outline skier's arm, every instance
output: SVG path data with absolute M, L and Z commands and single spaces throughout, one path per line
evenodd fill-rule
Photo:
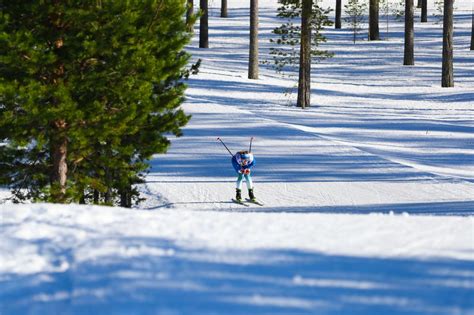
M 232 164 L 236 172 L 238 172 L 241 170 L 241 166 L 238 163 L 235 156 L 233 156 L 232 159 Z
M 249 169 L 250 168 L 252 167 L 256 164 L 255 159 L 255 158 L 253 158 L 251 162 L 247 165 Z

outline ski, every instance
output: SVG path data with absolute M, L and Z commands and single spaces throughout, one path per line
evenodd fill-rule
M 264 204 L 256 200 L 248 199 L 246 199 L 247 202 L 261 206 L 264 206 Z
M 235 199 L 231 199 L 232 201 L 233 202 L 240 205 L 247 207 L 248 207 L 250 206 L 242 201 L 239 201 Z

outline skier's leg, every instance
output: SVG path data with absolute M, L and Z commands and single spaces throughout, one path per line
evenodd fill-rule
M 244 175 L 246 182 L 247 188 L 250 189 L 248 190 L 253 189 L 253 182 L 250 174 L 245 174 L 247 175 Z
M 241 174 L 239 173 L 236 183 L 236 189 L 240 189 L 239 190 L 242 188 L 243 174 Z
M 250 174 L 246 174 L 248 175 L 245 175 L 246 184 L 248 189 L 249 197 L 251 200 L 255 200 L 256 199 L 253 192 L 253 182 Z
M 242 183 L 243 175 L 241 174 L 239 174 L 236 184 L 236 200 L 238 201 L 242 200 L 241 193 Z

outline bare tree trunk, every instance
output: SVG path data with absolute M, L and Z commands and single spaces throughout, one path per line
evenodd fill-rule
M 370 0 L 369 13 L 369 39 L 372 40 L 378 40 L 380 39 L 379 34 L 379 0 Z
M 298 91 L 297 106 L 303 108 L 303 109 L 310 106 L 311 82 L 311 22 L 312 4 L 312 0 L 303 0 L 302 3 L 301 35 L 300 58 L 299 76 Z
M 208 0 L 200 0 L 200 8 L 202 12 L 202 15 L 200 19 L 200 36 L 199 47 L 202 48 L 209 48 L 208 29 Z
M 342 0 L 336 0 L 336 10 L 335 15 L 336 13 L 335 20 L 335 28 L 337 29 L 341 29 L 341 16 L 342 4 Z
M 65 135 L 60 135 L 57 137 L 52 139 L 52 146 L 51 150 L 52 156 L 52 164 L 53 164 L 51 176 L 51 182 L 52 186 L 57 186 L 58 190 L 53 190 L 52 193 L 53 200 L 56 202 L 64 202 L 65 200 L 67 177 L 68 166 L 67 165 L 67 151 L 68 143 L 67 139 Z M 66 128 L 66 123 L 62 120 L 54 122 L 55 129 L 58 129 L 60 134 L 64 131 L 60 130 Z
M 99 204 L 100 198 L 100 194 L 98 190 L 94 189 L 93 194 L 93 203 L 95 204 Z
M 186 22 L 188 26 L 188 31 L 191 32 L 193 31 L 193 25 L 191 25 L 191 17 L 193 16 L 194 10 L 194 0 L 187 0 L 187 5 L 186 18 Z
M 414 65 L 414 5 L 413 0 L 405 0 L 405 34 L 404 57 L 404 65 Z
M 108 188 L 106 192 L 104 194 L 104 203 L 110 205 L 112 204 L 112 189 L 110 188 Z
M 130 208 L 132 207 L 131 186 L 130 186 L 125 189 L 123 189 L 120 193 L 120 206 L 123 207 Z
M 427 0 L 422 0 L 421 11 L 421 22 L 423 22 L 423 23 L 427 22 Z
M 421 8 L 422 6 L 422 1 L 424 0 L 417 0 L 417 8 Z
M 443 31 L 443 43 L 442 66 L 442 87 L 454 87 L 453 68 L 453 0 L 444 0 L 444 8 Z
M 259 62 L 258 57 L 258 23 L 259 25 L 258 16 L 258 0 L 250 0 L 250 38 L 249 61 L 249 66 L 248 79 L 258 79 L 259 70 L 258 65 Z
M 221 0 L 221 17 L 224 18 L 228 17 L 227 0 Z

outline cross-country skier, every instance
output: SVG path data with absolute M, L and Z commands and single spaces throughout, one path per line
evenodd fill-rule
M 235 170 L 239 174 L 236 183 L 236 199 L 239 203 L 242 199 L 241 192 L 243 179 L 245 178 L 246 184 L 248 189 L 249 199 L 254 202 L 256 201 L 253 191 L 253 184 L 251 176 L 251 169 L 255 164 L 255 159 L 252 153 L 248 151 L 238 151 L 232 158 L 232 164 Z

